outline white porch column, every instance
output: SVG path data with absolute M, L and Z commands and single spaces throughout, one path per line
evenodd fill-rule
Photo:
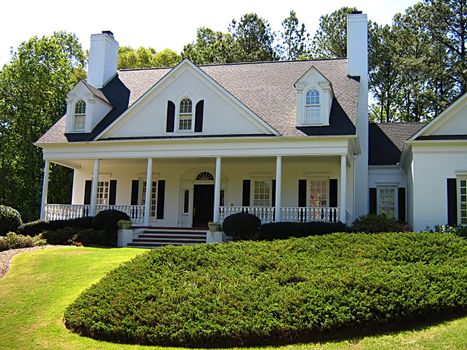
M 282 184 L 281 186 L 282 180 L 282 156 L 277 156 L 276 161 L 276 178 L 275 199 L 275 216 L 274 221 L 276 222 L 280 222 L 281 220 L 281 192 Z
M 215 179 L 214 198 L 214 206 L 213 221 L 215 222 L 219 222 L 219 213 L 220 203 L 221 181 L 221 157 L 216 157 Z
M 45 211 L 45 207 L 47 203 L 48 188 L 49 176 L 50 163 L 49 160 L 45 160 L 44 170 L 43 181 L 42 189 L 41 206 L 41 211 L 40 218 L 41 220 L 45 220 L 45 216 L 46 212 Z
M 95 216 L 97 212 L 96 210 L 97 202 L 97 190 L 99 178 L 99 171 L 100 161 L 99 159 L 95 159 L 94 161 L 93 174 L 91 190 L 90 209 L 90 214 L 91 216 Z
M 345 155 L 341 155 L 340 178 L 340 198 L 339 202 L 340 212 L 340 216 L 339 218 L 342 223 L 346 223 L 346 198 L 347 184 L 346 180 L 347 174 L 347 162 L 346 157 Z
M 145 198 L 144 219 L 144 226 L 149 226 L 150 217 L 151 201 L 152 182 L 153 160 L 152 158 L 148 158 L 147 162 L 147 166 L 146 187 Z

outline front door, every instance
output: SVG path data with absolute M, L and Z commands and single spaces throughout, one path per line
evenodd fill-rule
M 214 198 L 214 185 L 194 185 L 193 208 L 193 227 L 207 227 L 208 222 L 213 220 Z

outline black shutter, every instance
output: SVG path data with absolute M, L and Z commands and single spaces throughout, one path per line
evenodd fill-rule
M 454 178 L 448 178 L 447 181 L 447 199 L 448 221 L 448 225 L 453 226 L 457 226 L 457 186 L 456 179 Z
M 194 131 L 196 132 L 200 132 L 202 131 L 203 123 L 204 104 L 204 100 L 200 100 L 196 105 L 195 112 L 195 126 Z
M 110 180 L 109 197 L 109 205 L 115 205 L 116 203 L 116 196 L 117 180 Z
M 398 219 L 405 222 L 406 220 L 406 201 L 405 188 L 398 188 Z
M 131 205 L 138 205 L 138 200 L 139 184 L 139 180 L 132 180 L 131 195 Z
M 159 219 L 163 219 L 164 217 L 164 210 L 165 190 L 165 180 L 159 180 L 158 183 L 157 188 L 158 186 L 157 193 L 157 214 L 156 218 Z
M 175 116 L 175 105 L 172 101 L 168 101 L 167 108 L 167 117 L 166 132 L 174 132 Z
M 298 188 L 298 206 L 301 207 L 306 207 L 306 180 L 304 179 L 299 179 Z
M 337 179 L 330 179 L 329 182 L 329 206 L 332 207 L 338 207 L 338 184 Z
M 242 206 L 249 206 L 250 204 L 250 199 L 251 181 L 249 180 L 243 180 L 242 202 Z
M 272 189 L 271 193 L 272 197 L 272 207 L 275 207 L 276 203 L 276 181 L 274 178 L 272 181 Z
M 372 214 L 376 214 L 377 210 L 377 192 L 376 188 L 370 188 L 369 191 L 369 213 Z
M 85 183 L 84 203 L 85 205 L 89 205 L 91 201 L 91 200 L 92 180 L 86 180 Z

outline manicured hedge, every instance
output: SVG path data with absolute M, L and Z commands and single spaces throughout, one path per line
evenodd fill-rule
M 22 222 L 20 214 L 17 210 L 8 206 L 0 205 L 0 235 L 4 235 L 11 231 L 15 232 L 21 226 Z
M 77 229 L 87 229 L 93 227 L 93 217 L 82 217 L 78 218 L 63 220 L 43 221 L 39 220 L 32 222 L 26 223 L 18 229 L 18 233 L 25 235 L 29 235 L 33 236 L 41 233 L 45 231 L 52 231 L 59 230 L 64 228 L 69 227 Z
M 293 222 L 280 222 L 276 223 L 270 223 L 261 225 L 258 231 L 257 239 L 260 240 L 284 239 L 294 237 L 305 237 L 315 235 L 321 235 L 330 233 L 346 231 L 346 225 L 342 223 L 312 222 L 301 223 Z
M 378 215 L 374 214 L 370 214 L 359 217 L 353 223 L 351 227 L 351 231 L 356 232 L 374 233 L 385 232 L 407 232 L 411 230 L 408 224 L 404 222 L 399 221 L 394 218 L 387 216 L 383 214 Z
M 451 234 L 425 233 L 383 233 L 379 234 L 337 233 L 327 235 L 266 242 L 240 242 L 155 249 L 119 267 L 81 295 L 65 312 L 65 323 L 68 328 L 85 336 L 114 342 L 199 347 L 256 345 L 299 342 L 342 331 L 377 327 L 379 331 L 389 324 L 417 320 L 430 319 L 441 314 L 467 310 L 467 241 Z
M 223 231 L 229 236 L 233 237 L 234 240 L 250 240 L 256 238 L 257 233 L 259 228 L 261 224 L 261 220 L 256 216 L 252 214 L 246 213 L 235 213 L 225 218 L 222 227 Z

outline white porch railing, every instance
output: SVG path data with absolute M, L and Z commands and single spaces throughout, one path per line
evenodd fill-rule
M 281 207 L 281 221 L 300 222 L 320 221 L 329 222 L 339 222 L 339 208 L 335 207 Z M 260 219 L 263 224 L 266 223 L 274 222 L 275 207 L 262 207 L 240 206 L 229 206 L 225 207 L 220 207 L 219 221 L 222 223 L 226 217 L 236 213 L 244 212 L 255 215 Z
M 80 205 L 58 204 L 45 204 L 45 221 L 62 220 L 71 219 L 88 216 L 90 215 L 90 205 Z M 96 212 L 111 209 L 117 210 L 127 213 L 133 224 L 143 224 L 144 216 L 144 205 L 96 205 Z
M 309 222 L 313 221 L 332 222 L 339 222 L 339 208 L 335 207 L 282 207 L 281 210 L 281 221 L 300 222 Z
M 72 219 L 82 217 L 89 216 L 90 210 L 90 205 L 75 205 L 53 204 L 45 204 L 45 220 L 47 221 Z
M 273 207 L 265 207 L 243 206 L 226 206 L 218 208 L 220 211 L 219 220 L 222 224 L 225 218 L 233 214 L 243 212 L 252 214 L 258 217 L 261 221 L 261 223 L 266 223 L 273 222 L 274 218 L 275 208 Z

